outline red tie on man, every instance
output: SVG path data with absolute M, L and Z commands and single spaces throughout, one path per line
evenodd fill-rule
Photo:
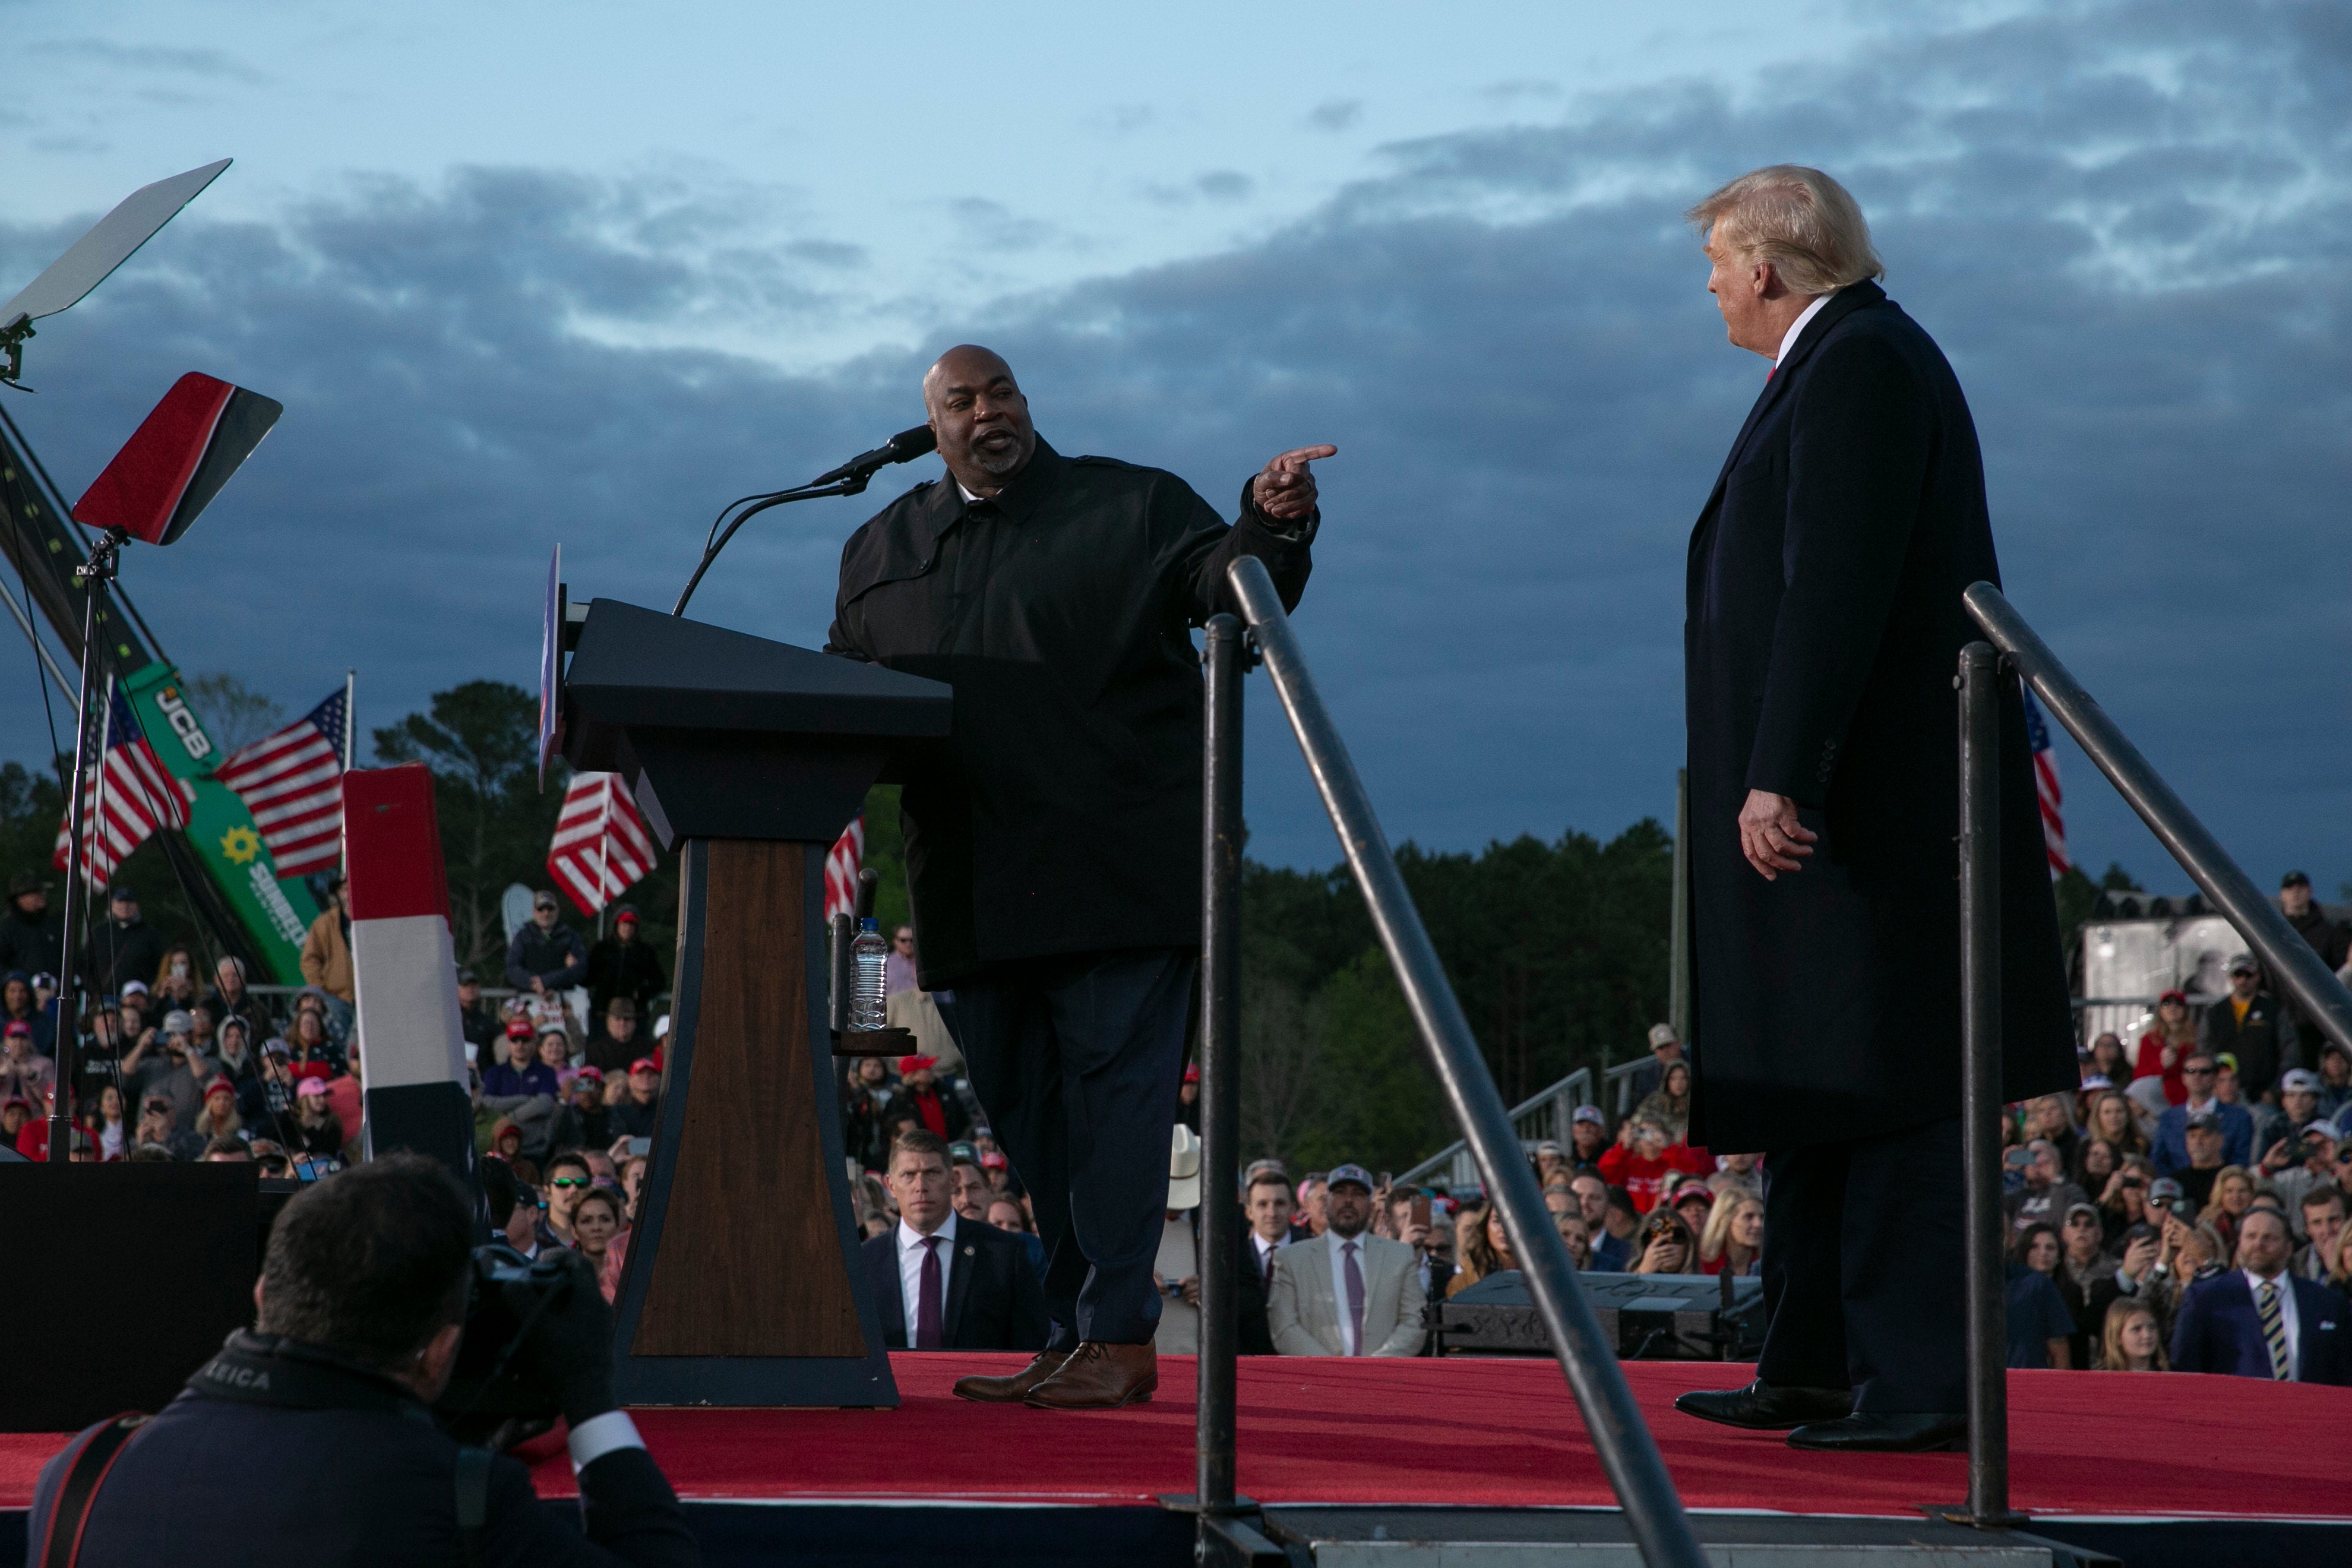
M 921 1238 L 924 1255 L 920 1268 L 915 1343 L 913 1348 L 919 1351 L 932 1351 L 941 1349 L 941 1273 L 936 1248 L 942 1237 L 932 1236 Z

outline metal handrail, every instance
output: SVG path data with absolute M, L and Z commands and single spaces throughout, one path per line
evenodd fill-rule
M 1653 1568 L 1703 1568 L 1707 1562 L 1616 1357 L 1578 1282 L 1574 1267 L 1524 1157 L 1499 1093 L 1411 899 L 1351 760 L 1316 689 L 1271 577 L 1261 561 L 1244 555 L 1228 566 L 1227 576 L 1246 618 L 1444 1092 L 1479 1164 L 1597 1454 L 1645 1561 Z M 1235 1259 L 1212 1252 L 1203 1267 L 1233 1268 Z
M 1969 1354 L 1969 1489 L 1964 1522 L 2000 1527 L 2018 1521 L 2009 1504 L 2002 1238 L 2000 1191 L 2001 1086 L 1999 699 L 2004 663 L 2021 676 L 2256 954 L 2269 974 L 2329 1037 L 2352 1051 L 2352 995 L 1995 586 L 1980 581 L 1965 590 L 1963 604 L 1991 641 L 1969 643 L 1959 655 L 1959 868 Z
M 2224 918 L 2246 939 L 2270 976 L 2286 990 L 2298 1008 L 2347 1052 L 2352 1052 L 2352 994 L 2242 869 L 2004 596 L 1990 583 L 1979 582 L 1963 595 L 1966 606 L 1994 645 L 2014 663 L 2049 712 L 2067 730 Z
M 1616 1113 L 1621 1119 L 1631 1112 L 1633 1078 L 1650 1059 L 1643 1058 L 1636 1058 L 1608 1068 L 1604 1078 L 1605 1084 L 1614 1086 L 1616 1092 Z
M 1969 1489 L 1965 1512 L 1947 1516 L 1982 1528 L 2006 1528 L 2021 1521 L 2009 1503 L 2005 1270 L 2001 1177 L 2003 1103 L 2000 832 L 2000 683 L 1996 652 L 1987 644 L 1972 641 L 1960 653 L 1958 675 L 1958 887 L 1962 1009 L 1962 1127 Z
M 1548 1140 L 1568 1143 L 1574 1109 L 1592 1102 L 1593 1073 L 1590 1068 L 1580 1068 L 1507 1112 L 1525 1147 Z M 1391 1178 L 1396 1187 L 1417 1182 L 1442 1167 L 1454 1165 L 1467 1151 L 1466 1141 L 1457 1140 L 1432 1156 Z M 1472 1177 L 1461 1175 L 1457 1170 L 1448 1170 L 1451 1185 L 1465 1185 Z M 1543 1121 L 1549 1112 L 1549 1127 Z

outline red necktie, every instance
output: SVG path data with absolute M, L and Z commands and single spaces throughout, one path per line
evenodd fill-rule
M 941 1237 L 933 1236 L 921 1238 L 924 1255 L 920 1268 L 915 1349 L 923 1352 L 941 1349 L 941 1274 L 936 1248 Z

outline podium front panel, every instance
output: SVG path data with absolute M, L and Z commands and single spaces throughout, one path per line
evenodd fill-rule
M 823 862 L 829 845 L 793 841 L 688 838 L 681 854 L 679 942 L 659 1115 L 644 1198 L 616 1308 L 618 1394 L 626 1404 L 894 1405 L 898 1402 L 857 1245 L 825 1019 Z

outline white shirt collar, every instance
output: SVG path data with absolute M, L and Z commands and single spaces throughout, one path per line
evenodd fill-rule
M 1804 329 L 1833 295 L 1832 291 L 1816 296 L 1787 331 L 1775 355 L 1775 367 L 1785 359 Z
M 902 1217 L 898 1226 L 898 1248 L 903 1253 L 920 1249 L 926 1238 L 912 1228 Z M 951 1251 L 956 1233 L 957 1216 L 951 1208 L 942 1225 L 931 1234 Z
M 958 480 L 957 487 L 962 499 L 967 505 L 975 504 L 982 499 L 964 486 Z

